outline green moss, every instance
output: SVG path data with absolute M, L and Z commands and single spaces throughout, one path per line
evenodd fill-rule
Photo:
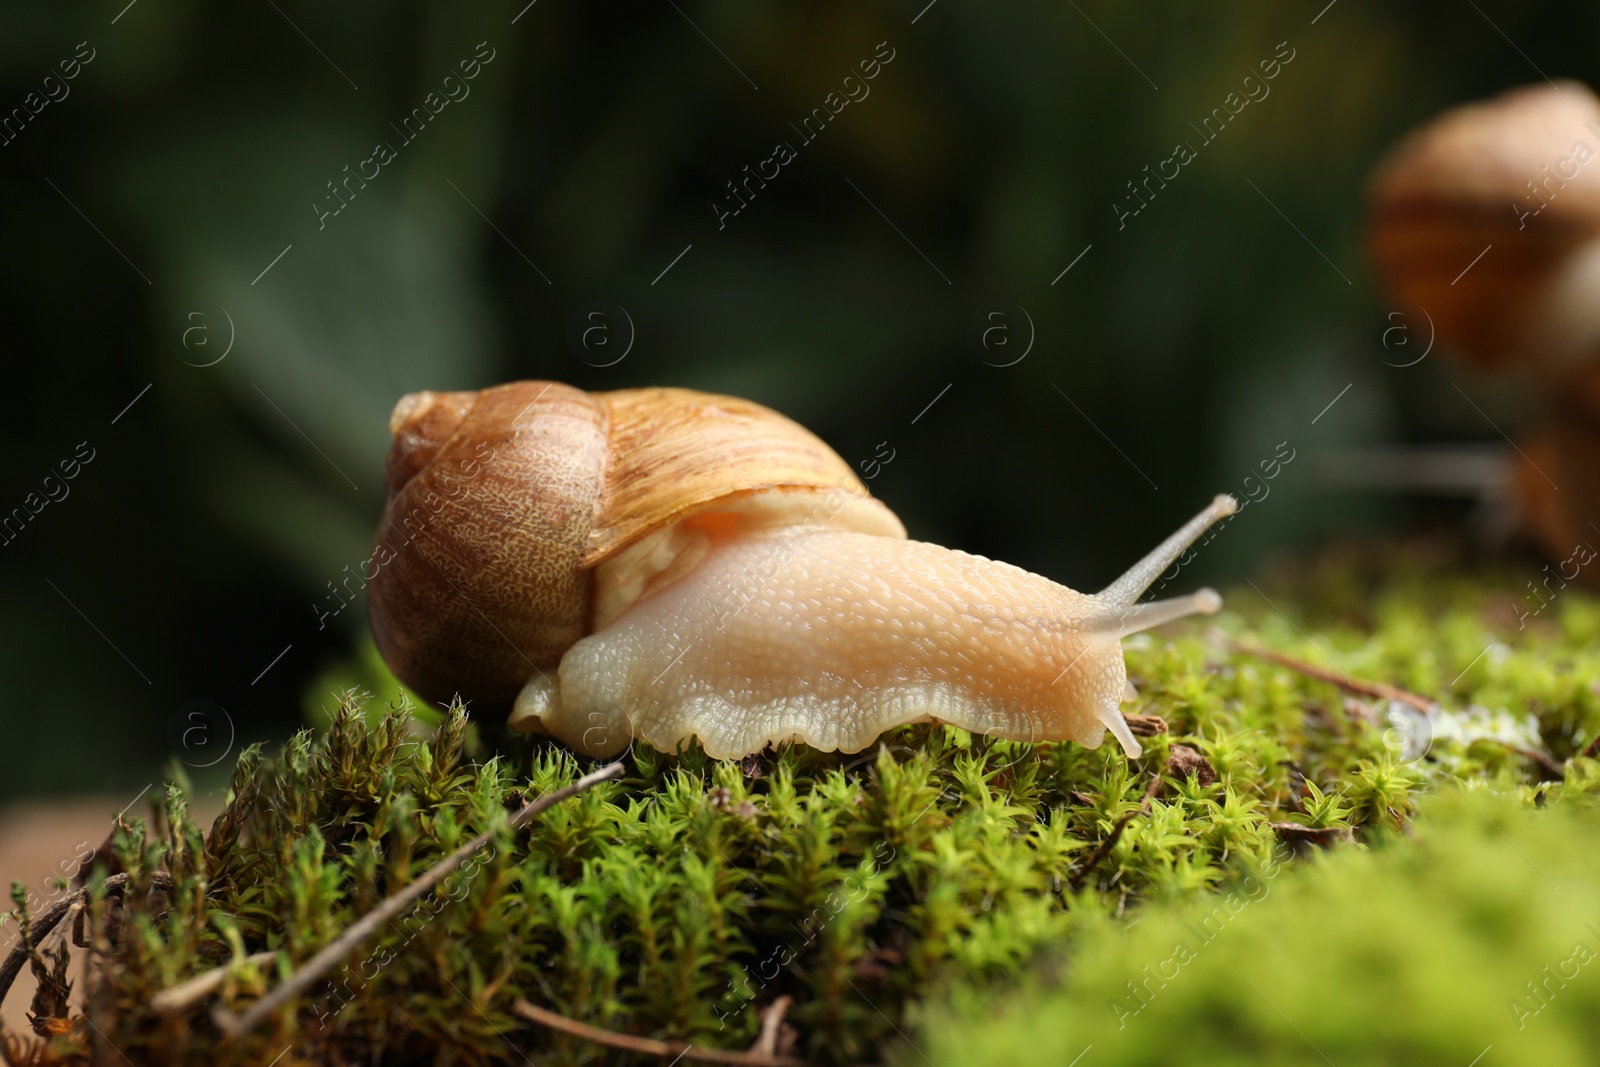
M 1533 813 L 1479 790 L 1470 795 L 1451 790 L 1424 803 L 1412 837 L 1387 836 L 1373 849 L 1344 849 L 1313 864 L 1274 864 L 1224 887 L 1221 893 L 1168 909 L 1149 909 L 1135 926 L 1093 918 L 1081 924 L 1059 983 L 1028 982 L 1005 991 L 964 989 L 936 1010 L 926 1010 L 918 1047 L 931 1061 L 976 1067 L 1032 1062 L 1047 1048 L 1063 1063 L 1089 1048 L 1082 1062 L 1109 1065 L 1310 1063 L 1467 1066 L 1492 1046 L 1493 1062 L 1569 1067 L 1592 1063 L 1600 1029 L 1600 816 L 1591 806 Z M 906 1065 L 926 1062 L 908 1049 L 896 1061 Z
M 1247 587 L 1214 625 L 1128 641 L 1128 665 L 1140 694 L 1129 713 L 1161 716 L 1169 726 L 1132 762 L 1113 748 L 987 741 L 947 727 L 903 727 L 855 757 L 790 748 L 747 765 L 636 748 L 625 757 L 627 777 L 565 802 L 516 834 L 503 828 L 509 812 L 588 769 L 551 744 L 506 741 L 490 759 L 458 708 L 432 733 L 400 709 L 346 695 L 321 731 L 302 734 L 270 758 L 255 748 L 240 756 L 226 810 L 206 836 L 188 818 L 180 782 L 149 821 L 127 818 L 116 848 L 133 881 L 124 905 L 92 925 L 115 962 L 92 996 L 93 1025 L 136 1063 L 270 1063 L 285 1050 L 311 1062 L 599 1063 L 619 1055 L 520 1021 L 509 1009 L 518 995 L 597 1027 L 736 1050 L 753 1042 L 764 1006 L 788 993 L 800 1054 L 818 1062 L 876 1061 L 909 1039 L 950 1051 L 935 1063 L 975 1063 L 1002 1043 L 981 1004 L 1023 1000 L 1054 1021 L 1037 1033 L 1064 1062 L 1114 1021 L 1106 1003 L 1122 984 L 1170 955 L 1171 925 L 1212 912 L 1252 876 L 1273 894 L 1226 931 L 1246 951 L 1218 944 L 1173 984 L 1144 1013 L 1119 1062 L 1184 1048 L 1184 1028 L 1273 1057 L 1277 1035 L 1224 969 L 1262 960 L 1248 975 L 1296 1021 L 1320 1011 L 1329 1028 L 1366 1026 L 1385 1001 L 1287 992 L 1293 967 L 1353 984 L 1369 968 L 1387 968 L 1388 997 L 1492 952 L 1447 924 L 1401 937 L 1391 911 L 1357 902 L 1360 886 L 1441 907 L 1450 879 L 1481 881 L 1460 897 L 1503 925 L 1524 914 L 1492 894 L 1534 891 L 1530 900 L 1554 907 L 1482 830 L 1434 796 L 1461 784 L 1498 822 L 1511 808 L 1583 806 L 1600 786 L 1600 762 L 1573 758 L 1557 782 L 1519 747 L 1561 762 L 1585 747 L 1600 729 L 1600 606 L 1570 589 L 1525 630 L 1505 608 L 1515 580 L 1471 581 L 1340 563 L 1264 589 L 1292 621 Z M 468 870 L 377 935 L 314 992 L 225 1054 L 209 1008 L 243 1009 L 353 921 L 476 833 L 496 826 L 496 834 Z M 1439 696 L 1445 710 L 1422 730 L 1328 684 L 1234 651 L 1233 638 L 1267 646 L 1325 668 Z M 240 964 L 214 998 L 172 1018 L 151 1011 L 150 995 L 218 964 L 268 949 L 279 955 L 263 968 Z M 1594 833 L 1583 815 L 1526 823 L 1530 841 Z M 1517 968 L 1545 952 L 1545 925 L 1511 929 Z M 1166 769 L 1176 744 L 1203 752 L 1216 781 Z M 1308 838 L 1345 844 L 1305 877 Z M 67 1062 L 96 1034 L 81 1025 L 57 1043 Z M 148 892 L 155 871 L 171 872 L 172 892 Z M 1264 915 L 1299 924 L 1279 942 Z M 1393 963 L 1409 953 L 1430 957 L 1413 973 Z M 1420 1031 L 1410 1048 L 1451 1050 Z

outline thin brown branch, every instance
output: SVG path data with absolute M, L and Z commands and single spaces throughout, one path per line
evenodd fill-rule
M 365 914 L 275 988 L 240 1015 L 218 1007 L 213 1020 L 226 1036 L 234 1039 L 248 1032 L 274 1012 L 310 987 L 359 945 L 441 881 L 475 853 L 488 844 L 498 827 L 491 827 L 447 856 L 418 878 Z M 570 785 L 542 796 L 526 805 L 510 819 L 509 826 L 514 830 L 549 808 L 604 781 L 622 777 L 624 770 L 622 763 L 613 763 L 587 775 Z
M 0 1004 L 2 1004 L 17 976 L 29 957 L 52 931 L 73 911 L 74 907 L 91 897 L 93 886 L 86 885 L 70 893 L 32 921 L 27 936 L 21 939 L 0 965 Z M 122 894 L 129 879 L 129 874 L 120 873 L 109 877 L 102 884 L 108 897 Z M 152 887 L 164 890 L 172 888 L 171 877 L 163 873 L 153 873 L 150 877 Z
M 512 1012 L 520 1017 L 548 1028 L 604 1046 L 667 1059 L 726 1065 L 733 1067 L 807 1067 L 805 1061 L 792 1057 L 753 1051 L 743 1052 L 702 1048 L 686 1043 L 655 1040 L 619 1033 L 585 1024 L 518 998 L 513 1004 Z
M 793 997 L 786 994 L 780 996 L 763 1011 L 761 1018 L 761 1031 L 750 1052 L 770 1057 L 778 1055 L 778 1042 L 786 1012 L 793 1003 Z
M 204 999 L 222 986 L 231 967 L 236 963 L 248 963 L 255 966 L 260 966 L 274 961 L 278 955 L 277 950 L 256 953 L 195 976 L 179 984 L 157 992 L 150 998 L 150 1006 L 157 1014 L 166 1015 L 181 1011 Z
M 68 914 L 53 930 L 36 942 L 37 951 L 42 955 L 48 952 L 58 943 L 65 940 L 73 926 L 81 920 L 81 914 L 87 906 L 86 902 L 80 900 L 74 903 L 69 907 Z
M 1437 709 L 1437 703 L 1425 697 L 1385 683 L 1355 679 L 1334 671 L 1325 670 L 1314 665 L 1266 648 L 1241 642 L 1234 641 L 1230 643 L 1237 652 L 1280 665 L 1296 672 L 1351 692 L 1374 698 L 1404 703 L 1431 717 Z
M 1483 740 L 1499 746 L 1530 761 L 1541 771 L 1545 779 L 1551 781 L 1562 781 L 1565 776 L 1564 766 L 1546 754 L 1527 748 L 1519 746 L 1494 738 L 1483 738 Z
M 1150 802 L 1161 785 L 1161 777 L 1156 773 L 1147 787 L 1139 807 L 1119 818 L 1108 835 L 1069 880 L 1069 886 L 1074 890 L 1078 889 L 1094 869 L 1116 845 L 1126 826 L 1135 817 L 1142 814 L 1148 814 Z

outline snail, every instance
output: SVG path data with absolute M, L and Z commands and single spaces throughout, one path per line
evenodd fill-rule
M 1539 410 L 1517 442 L 1509 473 L 1521 529 L 1557 560 L 1594 538 L 1593 516 L 1600 513 L 1600 185 L 1600 99 L 1585 85 L 1572 81 L 1515 88 L 1486 101 L 1453 108 L 1406 135 L 1374 172 L 1369 195 L 1368 242 L 1372 257 L 1393 296 L 1426 313 L 1446 351 L 1477 367 L 1532 385 Z
M 461 697 L 510 709 L 512 730 L 547 733 L 587 756 L 612 756 L 638 737 L 669 753 L 695 737 L 710 757 L 738 757 L 793 740 L 824 750 L 859 751 L 895 725 L 932 720 L 1014 740 L 1072 740 L 1093 749 L 1109 730 L 1131 757 L 1141 749 L 1118 709 L 1128 686 L 1119 638 L 1183 616 L 1220 610 L 1214 590 L 1143 604 L 1134 602 L 1213 522 L 1238 506 L 1222 495 L 1098 595 L 1079 593 L 1012 565 L 910 539 L 890 508 L 870 496 L 842 458 L 800 425 L 750 401 L 671 387 L 588 393 L 560 383 L 528 380 L 472 392 L 419 392 L 400 399 L 390 419 L 393 443 L 385 471 L 388 495 L 367 593 L 375 642 L 396 676 L 430 701 Z
M 1567 81 L 1517 88 L 1489 100 L 1452 109 L 1406 135 L 1375 170 L 1369 188 L 1368 240 L 1372 257 L 1393 295 L 1430 314 L 1441 340 L 1481 368 L 1503 368 L 1518 362 L 1530 370 L 1559 371 L 1600 355 L 1600 169 L 1600 101 L 1584 84 Z

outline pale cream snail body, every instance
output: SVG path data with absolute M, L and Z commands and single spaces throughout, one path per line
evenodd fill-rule
M 752 402 L 677 388 L 588 393 L 553 382 L 517 382 L 476 392 L 410 394 L 396 405 L 377 557 L 386 560 L 368 589 L 377 646 L 399 678 L 431 700 L 465 699 L 510 708 L 513 729 L 546 732 L 588 756 L 614 755 L 637 737 L 670 752 L 694 738 L 714 757 L 737 757 L 788 741 L 853 753 L 898 724 L 934 720 L 1018 741 L 1072 740 L 1096 748 L 1109 729 L 1131 756 L 1141 751 L 1119 711 L 1126 687 L 1121 637 L 1190 614 L 1219 610 L 1215 591 L 1136 605 L 1137 598 L 1209 525 L 1237 507 L 1222 495 L 1110 586 L 1089 596 L 1008 564 L 909 539 L 895 514 L 869 495 L 841 458 L 801 426 Z

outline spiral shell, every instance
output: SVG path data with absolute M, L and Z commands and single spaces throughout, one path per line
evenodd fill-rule
M 399 678 L 431 701 L 458 695 L 495 706 L 508 705 L 535 670 L 549 668 L 581 637 L 625 609 L 657 578 L 683 562 L 674 529 L 690 515 L 746 526 L 803 521 L 901 539 L 905 529 L 889 509 L 871 497 L 844 461 L 813 434 L 781 415 L 746 400 L 681 389 L 653 388 L 591 394 L 557 382 L 526 381 L 470 392 L 418 392 L 400 399 L 389 421 L 394 442 L 386 468 L 388 499 L 378 533 L 377 574 L 369 584 L 369 608 L 377 646 Z

